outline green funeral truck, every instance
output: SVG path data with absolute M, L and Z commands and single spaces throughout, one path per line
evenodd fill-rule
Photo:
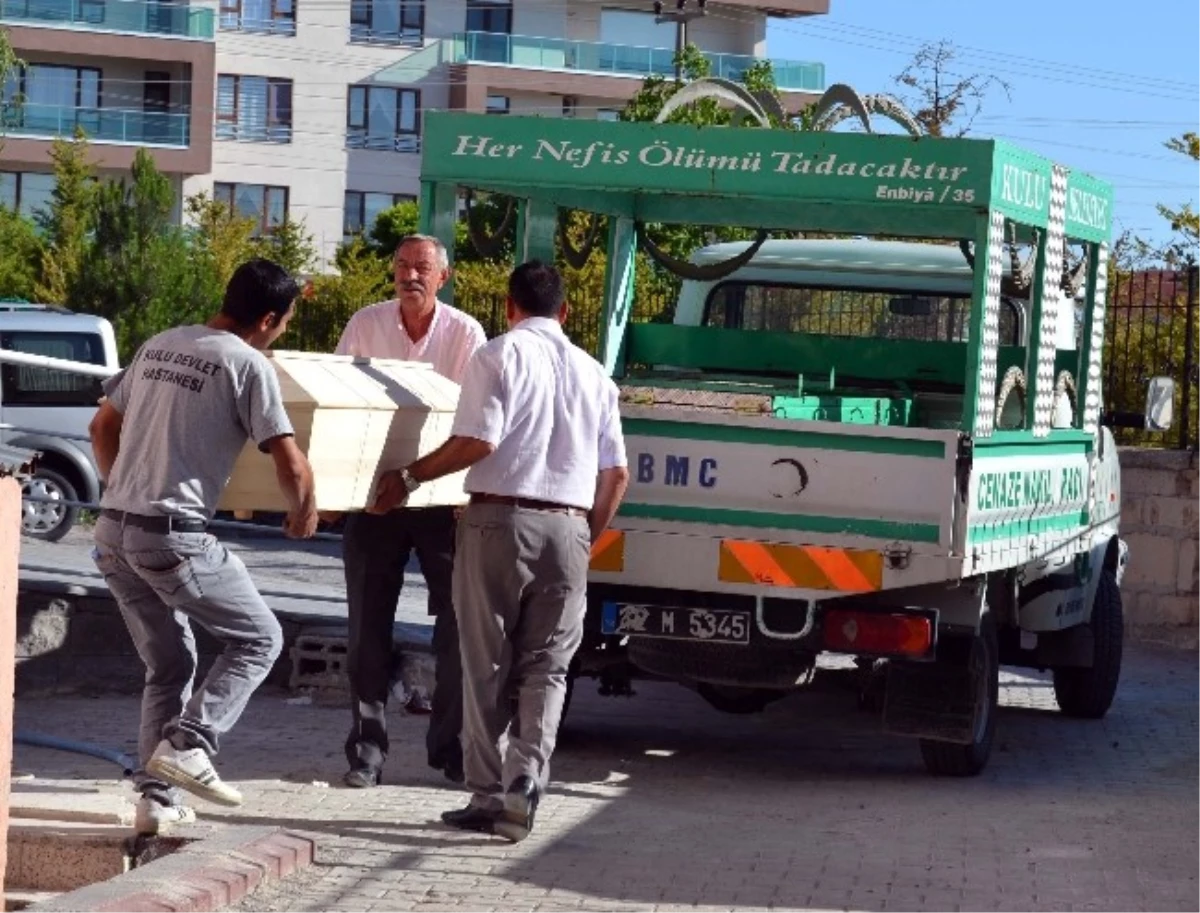
M 564 213 L 592 213 L 608 258 L 598 357 L 619 385 L 632 484 L 617 519 L 593 547 L 586 632 L 572 675 L 599 677 L 603 693 L 622 693 L 637 676 L 679 681 L 725 711 L 749 712 L 810 683 L 834 653 L 859 674 L 890 732 L 917 738 L 925 766 L 935 774 L 974 775 L 986 766 L 994 739 L 1001 663 L 1051 671 L 1058 704 L 1070 716 L 1102 718 L 1112 702 L 1120 674 L 1123 624 L 1120 584 L 1128 553 L 1119 535 L 1120 476 L 1115 438 L 1102 422 L 1101 368 L 1112 201 L 1110 186 L 1002 141 L 434 113 L 424 120 L 421 227 L 451 243 L 463 189 L 515 199 L 517 260 L 554 257 L 564 242 Z M 635 254 L 641 248 L 683 277 L 672 322 L 631 323 Z M 678 262 L 653 245 L 647 224 L 752 227 L 754 240 L 711 245 Z M 1170 382 L 1156 378 L 1148 392 L 1156 422 L 1169 422 Z

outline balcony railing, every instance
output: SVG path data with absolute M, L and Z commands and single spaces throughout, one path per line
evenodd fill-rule
M 292 142 L 292 125 L 274 124 L 239 124 L 218 122 L 215 127 L 215 139 L 243 142 L 287 144 Z
M 176 147 L 187 147 L 189 139 L 189 116 L 185 114 L 143 111 L 135 109 L 81 107 L 42 105 L 25 103 L 6 112 L 3 132 L 10 137 L 71 137 L 79 127 L 93 141 Z
M 269 17 L 254 15 L 244 15 L 234 12 L 221 12 L 219 24 L 221 30 L 290 36 L 296 36 L 296 22 L 294 17 Z
M 214 38 L 214 9 L 152 0 L 0 0 L 0 22 L 25 25 L 47 25 L 93 31 L 132 33 L 209 40 Z
M 566 70 L 645 77 L 651 75 L 670 76 L 674 74 L 674 51 L 667 49 L 479 32 L 467 32 L 454 35 L 451 58 L 456 63 L 486 63 L 537 69 Z M 777 86 L 782 90 L 821 91 L 825 88 L 824 64 L 818 63 L 770 59 Z M 704 52 L 711 66 L 711 75 L 738 80 L 747 69 L 761 61 L 753 56 Z
M 405 133 L 393 135 L 375 134 L 370 134 L 360 128 L 352 128 L 347 132 L 346 145 L 347 149 L 358 149 L 374 151 L 386 151 L 402 153 L 419 153 L 421 149 L 421 138 L 419 134 L 413 133 Z

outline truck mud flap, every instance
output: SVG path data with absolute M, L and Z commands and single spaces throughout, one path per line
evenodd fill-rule
M 927 663 L 890 663 L 888 673 L 883 718 L 883 730 L 891 734 L 964 744 L 972 744 L 977 723 L 977 713 L 986 712 L 985 708 L 979 706 L 975 698 L 979 691 L 978 676 L 984 674 L 984 669 L 977 667 L 973 675 L 970 664 Z

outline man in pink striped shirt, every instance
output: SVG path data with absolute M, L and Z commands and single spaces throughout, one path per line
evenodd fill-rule
M 462 724 L 462 674 L 457 625 L 451 599 L 451 585 L 455 520 L 453 507 L 399 508 L 384 514 L 355 513 L 347 519 L 343 546 L 350 628 L 348 666 L 352 692 L 353 725 L 345 746 L 350 769 L 343 779 L 348 786 L 366 788 L 378 785 L 388 748 L 385 713 L 389 688 L 395 615 L 409 555 L 415 550 L 428 588 L 430 614 L 435 616 L 433 643 L 436 662 L 436 682 L 427 741 L 428 764 L 456 782 L 463 781 L 460 735 Z M 450 276 L 447 251 L 438 238 L 410 234 L 399 243 L 393 262 L 396 298 L 362 308 L 346 324 L 336 354 L 427 362 L 440 374 L 460 384 L 469 358 L 486 342 L 485 330 L 473 317 L 437 300 L 437 294 Z

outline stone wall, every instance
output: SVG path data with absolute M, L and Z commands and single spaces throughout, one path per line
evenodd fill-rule
M 1122 509 L 1121 534 L 1130 547 L 1129 565 L 1122 585 L 1128 632 L 1135 639 L 1193 648 L 1198 646 L 1200 587 L 1198 583 L 1198 499 L 1200 495 L 1196 453 L 1126 448 L 1119 454 L 1122 470 Z
M 13 478 L 0 478 L 0 898 L 3 894 L 7 855 L 8 817 L 12 754 L 17 587 L 21 510 L 20 487 Z

